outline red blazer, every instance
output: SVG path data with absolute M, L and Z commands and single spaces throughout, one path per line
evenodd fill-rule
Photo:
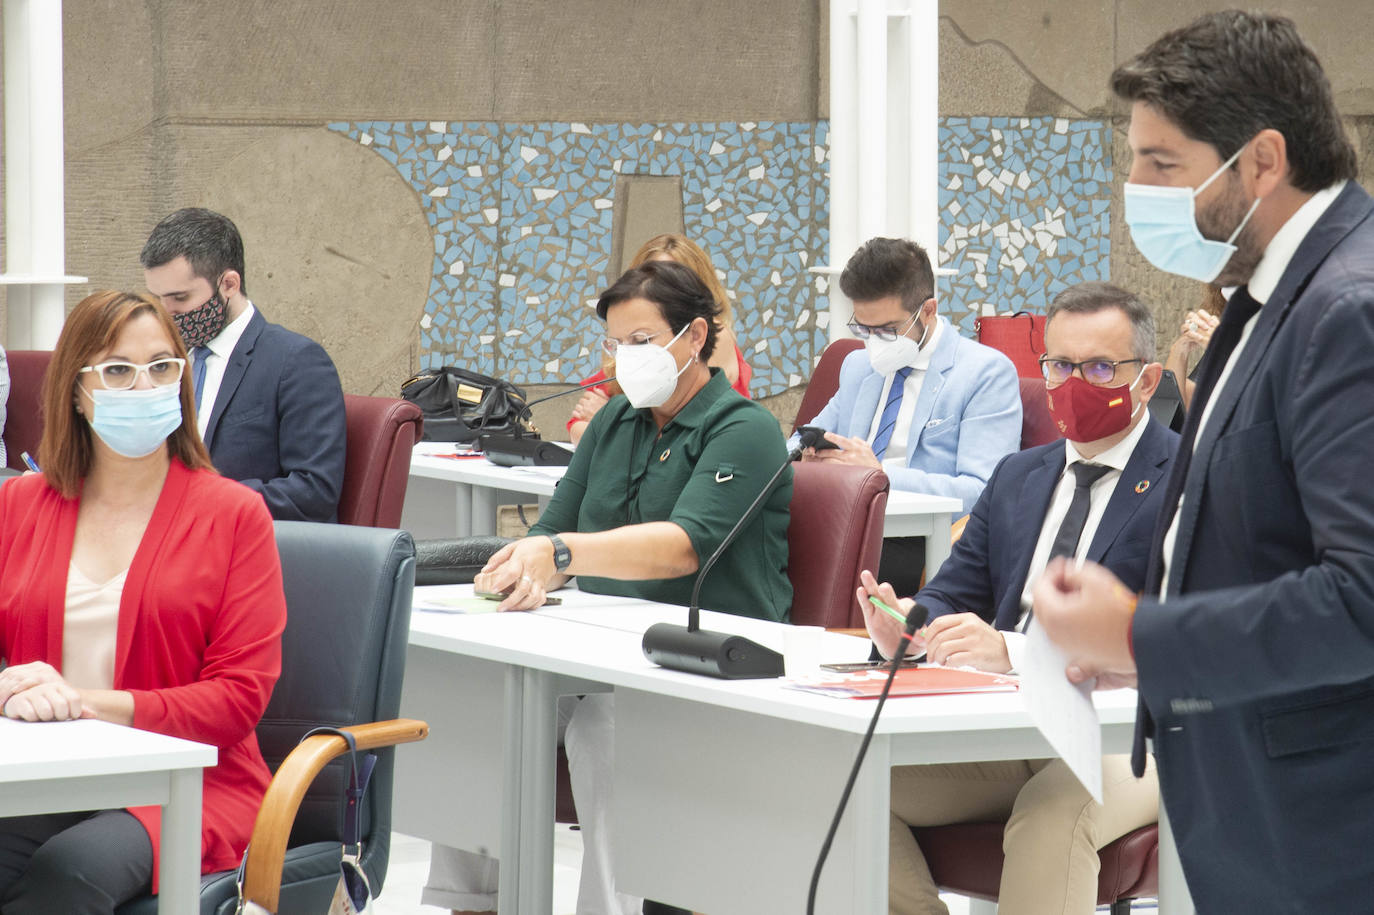
M 218 746 L 218 765 L 205 771 L 203 785 L 202 874 L 237 867 L 270 777 L 254 734 L 279 674 L 286 607 L 272 521 L 260 494 L 209 471 L 191 471 L 174 459 L 149 523 L 129 568 L 119 607 L 114 688 L 133 694 L 135 727 Z M 13 479 L 0 488 L 0 655 L 11 665 L 43 660 L 61 669 L 66 584 L 80 499 L 63 499 L 40 475 Z M 149 833 L 157 861 L 160 849 L 160 807 L 130 808 Z

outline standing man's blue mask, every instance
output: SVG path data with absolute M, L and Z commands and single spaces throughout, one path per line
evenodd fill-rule
M 1233 243 L 1249 220 L 1260 202 L 1258 197 L 1226 242 L 1207 239 L 1201 233 L 1196 222 L 1195 197 L 1234 163 L 1245 147 L 1243 146 L 1197 188 L 1160 186 L 1126 183 L 1124 187 L 1125 218 L 1136 248 L 1156 267 L 1170 273 L 1209 283 L 1215 280 L 1237 249 Z

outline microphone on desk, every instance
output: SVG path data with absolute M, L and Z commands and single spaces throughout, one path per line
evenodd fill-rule
M 479 446 L 490 462 L 503 466 L 567 466 L 571 459 L 571 450 L 556 443 L 542 440 L 537 431 L 516 431 L 507 433 L 483 433 L 478 436 Z M 608 378 L 584 384 L 535 399 L 524 404 L 519 413 L 521 420 L 528 421 L 531 416 L 531 406 L 611 382 L 615 378 Z
M 781 677 L 785 671 L 783 655 L 740 636 L 706 631 L 699 629 L 699 594 L 706 575 L 748 522 L 752 520 L 784 472 L 801 455 L 799 448 L 792 451 L 701 568 L 695 581 L 688 610 L 687 627 L 660 622 L 648 628 L 643 635 L 642 650 L 648 659 L 664 668 L 725 679 L 752 679 Z

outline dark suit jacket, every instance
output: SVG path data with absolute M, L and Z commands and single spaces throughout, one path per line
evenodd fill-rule
M 342 391 L 335 367 L 322 347 L 310 339 L 266 320 L 257 308 L 227 363 L 225 373 L 210 414 L 204 438 L 217 471 L 260 492 L 275 520 L 336 521 L 345 463 L 346 424 Z
M 973 509 L 963 533 L 933 579 L 916 596 L 933 617 L 956 612 L 976 612 L 1000 631 L 1013 629 L 1021 613 L 1020 600 L 1027 578 L 1029 566 L 1054 490 L 1065 467 L 1065 442 L 1061 440 L 1008 455 L 1000 462 Z M 1088 558 L 1107 566 L 1131 588 L 1141 588 L 1164 489 L 1162 482 L 1179 437 L 1148 417 L 1147 425 L 1114 490 L 1089 549 Z
M 1352 180 L 1306 236 L 1263 309 L 1199 440 L 1188 470 L 1167 601 L 1141 600 L 1132 626 L 1145 724 L 1153 724 L 1159 777 L 1190 888 L 1201 912 L 1365 912 L 1374 873 L 1374 489 L 1363 476 L 1374 453 L 1374 201 Z

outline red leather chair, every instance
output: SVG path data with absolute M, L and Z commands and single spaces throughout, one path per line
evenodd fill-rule
M 912 829 L 936 883 L 941 889 L 966 896 L 993 901 L 997 900 L 1003 862 L 1002 844 L 1005 822 L 984 822 Z M 1137 898 L 1155 896 L 1158 892 L 1158 827 L 1149 825 L 1129 833 L 1099 850 L 1100 864 L 1097 905 L 1112 905 L 1112 915 L 1129 915 L 1131 901 Z
M 389 528 L 399 528 L 413 446 L 421 438 L 422 412 L 413 404 L 401 399 L 345 395 L 346 429 L 346 463 L 337 520 L 344 524 Z
M 812 374 L 798 409 L 793 429 L 810 422 L 826 405 L 838 389 L 840 369 L 846 355 L 863 346 L 863 341 L 855 339 L 840 339 L 826 346 Z
M 43 380 L 52 355 L 51 351 L 13 350 L 6 353 L 10 378 L 10 388 L 7 400 L 3 437 L 7 453 L 7 466 L 21 471 L 27 469 L 20 454 L 26 451 L 36 459 L 43 430 L 43 420 L 41 412 L 41 392 Z
M 794 624 L 844 628 L 861 628 L 865 623 L 854 596 L 862 569 L 877 570 L 881 548 L 889 482 L 885 473 L 877 469 L 825 463 L 796 463 L 794 468 L 793 493 L 790 507 L 788 575 L 794 589 L 790 618 Z
M 1062 437 L 1049 411 L 1043 377 L 1029 378 L 1019 378 L 1023 418 L 1020 447 L 1023 451 L 1028 448 L 1052 442 Z

